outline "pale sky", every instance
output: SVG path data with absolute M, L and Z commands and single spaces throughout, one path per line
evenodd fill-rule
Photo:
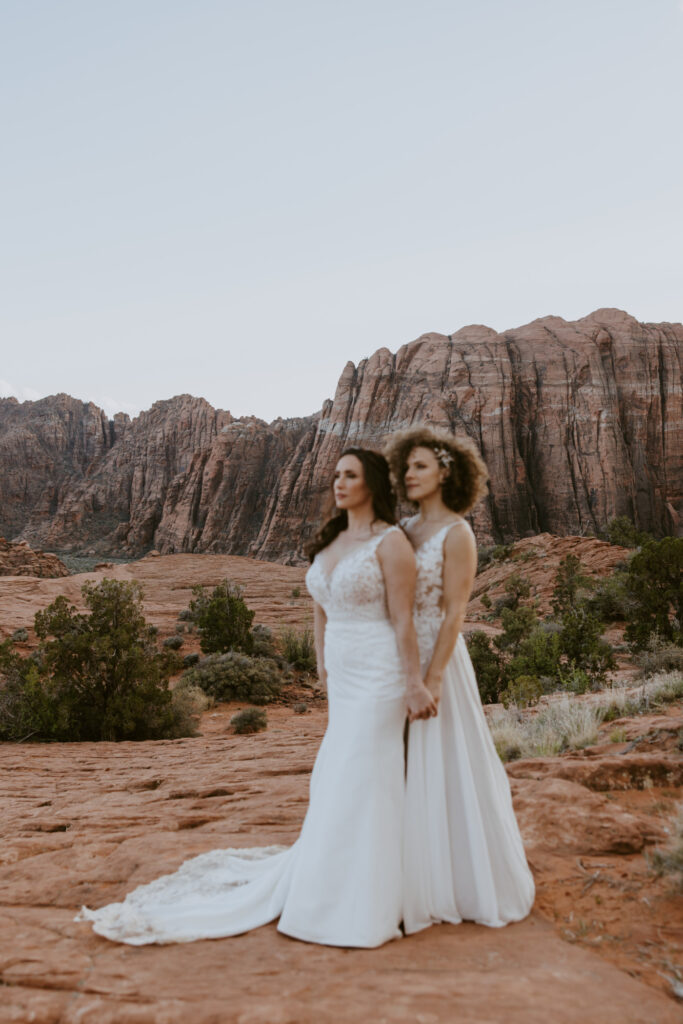
M 344 365 L 385 346 L 393 351 L 426 331 L 450 333 L 471 322 L 503 330 L 551 313 L 572 320 L 603 306 L 617 306 L 645 321 L 683 320 L 683 2 L 677 0 L 91 0 L 0 0 L 0 394 L 29 400 L 61 391 L 131 415 L 175 394 L 189 392 L 235 414 L 271 418 L 311 414 L 332 394 Z

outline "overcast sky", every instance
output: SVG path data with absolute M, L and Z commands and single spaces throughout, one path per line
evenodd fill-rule
M 130 414 L 185 391 L 239 415 L 288 416 L 312 414 L 331 395 L 347 359 L 356 362 L 382 345 L 394 350 L 428 330 L 450 333 L 471 322 L 503 330 L 551 313 L 572 320 L 602 306 L 618 306 L 644 321 L 683 320 L 683 0 L 144 0 L 0 0 L 0 394 L 29 399 L 62 391 Z

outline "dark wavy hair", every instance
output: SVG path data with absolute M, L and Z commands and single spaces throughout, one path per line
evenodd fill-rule
M 404 479 L 409 455 L 416 447 L 425 447 L 434 451 L 440 464 L 450 471 L 442 486 L 442 498 L 446 506 L 453 511 L 463 514 L 467 512 L 487 493 L 488 471 L 476 447 L 468 437 L 456 437 L 444 430 L 422 424 L 394 434 L 385 448 L 385 454 L 389 462 L 393 484 L 399 497 L 403 500 L 409 501 L 406 494 Z
M 394 526 L 397 521 L 395 508 L 396 498 L 391 485 L 389 464 L 383 455 L 372 450 L 356 447 L 348 447 L 340 454 L 339 459 L 347 455 L 353 455 L 361 462 L 365 482 L 371 494 L 375 521 L 379 520 Z M 315 536 L 307 551 L 308 556 L 311 562 L 317 553 L 329 545 L 348 525 L 348 515 L 346 510 L 340 510 L 328 518 Z M 333 496 L 330 505 L 330 511 L 335 508 Z M 333 495 L 333 483 L 329 488 Z

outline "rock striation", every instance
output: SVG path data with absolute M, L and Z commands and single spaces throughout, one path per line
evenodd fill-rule
M 55 554 L 39 551 L 33 551 L 25 541 L 10 543 L 0 536 L 0 576 L 26 576 L 44 578 L 56 578 L 70 576 L 70 571 Z
M 478 445 L 491 471 L 490 495 L 474 512 L 473 523 L 481 540 L 507 541 L 536 533 L 584 534 L 601 529 L 612 516 L 624 514 L 655 534 L 679 533 L 683 527 L 683 324 L 643 324 L 618 309 L 602 309 L 574 322 L 548 316 L 501 334 L 483 326 L 466 326 L 451 336 L 429 333 L 391 353 L 385 347 L 342 373 L 334 398 L 315 416 L 266 422 L 253 418 L 237 419 L 188 394 L 158 403 L 132 421 L 121 413 L 111 422 L 100 409 L 62 395 L 32 403 L 0 399 L 0 532 L 58 550 L 92 548 L 101 554 L 136 555 L 154 548 L 162 552 L 223 552 L 297 563 L 327 501 L 333 466 L 346 444 L 380 447 L 393 431 L 423 420 L 469 435 Z

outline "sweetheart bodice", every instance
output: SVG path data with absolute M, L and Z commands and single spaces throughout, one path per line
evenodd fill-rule
M 375 621 L 388 620 L 385 583 L 381 567 L 376 554 L 381 540 L 390 532 L 398 530 L 397 526 L 390 526 L 341 558 L 330 572 L 326 571 L 320 551 L 306 573 L 306 585 L 312 597 L 324 610 L 328 620 L 341 619 L 345 621 Z

